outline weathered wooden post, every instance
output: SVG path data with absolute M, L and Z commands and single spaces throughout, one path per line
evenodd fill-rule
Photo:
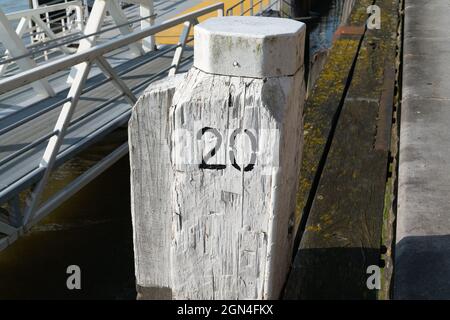
M 138 294 L 139 298 L 238 299 L 263 299 L 278 298 L 286 278 L 292 255 L 293 229 L 303 132 L 302 114 L 305 94 L 303 71 L 303 59 L 305 28 L 303 23 L 288 19 L 256 17 L 222 17 L 210 19 L 195 27 L 195 52 L 194 65 L 187 74 L 174 76 L 150 86 L 134 108 L 129 127 L 135 260 Z

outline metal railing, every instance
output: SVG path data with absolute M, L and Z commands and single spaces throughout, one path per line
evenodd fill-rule
M 73 34 L 82 33 L 84 25 L 84 10 L 82 2 L 78 0 L 73 1 L 20 11 L 5 15 L 11 24 L 17 24 L 15 32 L 20 39 L 24 42 L 27 49 L 31 49 L 49 41 L 55 40 Z M 1 60 L 0 71 L 0 75 L 6 71 L 8 65 L 14 57 L 10 54 L 9 50 L 6 46 L 6 50 Z M 75 50 L 65 46 L 59 46 L 50 49 L 57 49 L 65 53 L 73 53 Z M 50 53 L 48 48 L 42 51 L 40 56 L 35 57 L 35 59 L 43 59 L 47 60 Z
M 27 33 L 36 35 L 43 32 L 47 37 L 51 39 L 53 34 L 60 33 L 66 33 L 74 30 L 79 31 L 83 31 L 84 13 L 84 9 L 82 1 L 78 0 L 73 0 L 63 3 L 48 5 L 33 9 L 29 9 L 7 14 L 8 21 L 25 21 L 21 35 Z M 49 32 L 50 29 L 53 32 Z
M 255 15 L 262 15 L 264 11 L 271 9 L 275 10 L 279 10 L 281 4 L 281 0 L 241 0 L 226 10 L 226 16 L 238 15 L 243 16 L 248 14 L 252 16 Z
M 12 54 L 7 51 L 0 59 L 0 76 L 10 76 L 27 68 L 34 67 L 35 63 L 39 64 L 58 57 L 62 54 L 69 54 L 77 52 L 77 48 L 81 42 L 90 41 L 88 47 L 94 45 L 97 38 L 104 34 L 108 37 L 115 36 L 115 32 L 109 32 L 116 29 L 123 34 L 129 33 L 138 27 L 137 22 L 142 28 L 153 25 L 156 17 L 153 7 L 153 0 L 136 0 L 132 6 L 139 6 L 139 18 L 128 19 L 118 3 L 118 0 L 105 0 L 95 4 L 91 15 L 86 14 L 87 20 L 82 16 L 86 9 L 80 0 L 66 0 L 66 3 L 53 4 L 9 14 L 5 18 L 12 26 L 15 20 L 28 18 L 30 29 L 26 29 L 23 33 L 19 30 L 21 25 L 26 26 L 23 19 L 18 21 L 17 36 L 10 26 L 2 27 L 13 35 L 9 36 L 11 40 L 6 43 L 13 47 Z M 148 39 L 142 39 L 142 49 L 135 50 L 135 54 L 139 55 L 146 51 L 151 51 L 155 46 L 153 36 Z M 37 91 L 41 94 L 49 96 L 54 95 L 44 83 L 45 88 L 34 86 Z M 47 34 L 40 26 L 47 23 Z M 26 45 L 18 45 L 22 48 L 17 48 L 18 39 Z M 41 19 L 41 23 L 35 23 L 33 19 Z M 106 19 L 106 10 L 110 16 Z M 24 66 L 24 59 L 28 62 Z
M 36 181 L 30 195 L 27 200 L 27 204 L 23 212 L 15 205 L 11 205 L 10 220 L 15 221 L 14 225 L 8 224 L 0 220 L 0 232 L 10 237 L 16 237 L 18 233 L 29 228 L 47 214 L 57 205 L 108 168 L 105 164 L 111 164 L 127 153 L 128 149 L 125 144 L 101 161 L 47 201 L 43 205 L 39 206 L 40 199 L 51 172 L 56 166 L 57 159 L 65 153 L 69 153 L 81 145 L 83 141 L 77 142 L 60 153 L 60 149 L 69 127 L 92 115 L 100 109 L 123 97 L 132 107 L 137 99 L 135 94 L 156 78 L 166 73 L 172 75 L 176 73 L 181 63 L 187 59 L 182 57 L 186 44 L 192 40 L 189 36 L 191 28 L 198 23 L 199 18 L 214 12 L 219 16 L 224 16 L 224 3 L 218 3 L 126 35 L 121 36 L 116 39 L 81 50 L 74 54 L 64 56 L 58 59 L 0 80 L 0 95 L 34 83 L 69 68 L 75 70 L 71 86 L 65 98 L 5 128 L 0 128 L 0 136 L 58 107 L 62 107 L 55 126 L 50 133 L 38 139 L 0 161 L 0 166 L 13 161 L 38 145 L 47 142 L 46 148 L 38 166 L 4 189 L 0 191 L 0 204 L 7 202 L 12 203 L 18 203 L 18 193 L 31 185 L 29 181 Z M 155 52 L 149 59 L 145 59 L 125 70 L 118 72 L 111 66 L 106 57 L 117 49 L 135 44 L 140 40 L 181 24 L 184 25 L 177 45 L 164 48 Z M 73 114 L 82 94 L 95 89 L 107 82 L 112 82 L 120 93 L 73 120 Z M 169 66 L 141 82 L 130 87 L 124 82 L 123 75 L 170 52 L 174 51 L 172 62 Z M 91 66 L 95 63 L 107 78 L 86 88 L 86 82 Z M 130 117 L 131 109 L 121 115 L 119 119 L 114 119 L 117 123 L 125 121 Z
M 22 59 L 28 57 L 32 57 L 36 60 L 36 56 L 45 51 L 58 48 L 62 46 L 66 46 L 77 43 L 81 40 L 91 38 L 91 37 L 100 35 L 107 32 L 145 20 L 157 17 L 156 13 L 151 15 L 142 17 L 136 19 L 130 20 L 123 24 L 115 25 L 110 27 L 104 28 L 99 31 L 86 34 L 79 35 L 75 35 L 71 34 L 61 36 L 56 39 L 49 40 L 44 42 L 40 44 L 38 48 L 30 51 L 22 55 L 16 56 L 2 60 L 0 60 L 0 65 L 13 62 L 17 60 Z

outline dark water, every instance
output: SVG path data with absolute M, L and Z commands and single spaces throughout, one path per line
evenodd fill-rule
M 129 170 L 128 158 L 125 157 L 56 210 L 38 225 L 8 248 L 0 253 L 0 299 L 120 299 L 134 299 L 136 295 L 134 284 L 134 269 L 130 207 Z M 126 130 L 118 130 L 103 142 L 90 148 L 59 169 L 53 176 L 48 192 L 53 192 L 69 181 L 76 177 L 126 139 Z M 334 32 L 342 20 L 344 7 L 343 0 L 318 1 L 312 9 L 324 15 L 316 24 L 311 34 L 311 52 L 314 54 L 330 47 Z M 77 265 L 81 267 L 82 290 L 69 291 L 66 286 L 66 270 L 69 265 Z
M 61 206 L 38 225 L 8 248 L 0 253 L 0 299 L 25 299 L 52 298 L 71 299 L 76 298 L 135 299 L 132 239 L 129 194 L 129 168 L 128 159 L 124 158 L 68 201 Z M 58 190 L 61 186 L 80 174 L 126 138 L 126 129 L 113 134 L 100 144 L 90 148 L 58 170 L 53 176 L 48 193 Z M 67 266 L 74 264 L 79 265 L 81 269 L 82 289 L 78 291 L 71 291 L 66 288 Z M 5 13 L 28 9 L 29 0 L 0 0 L 0 7 Z
M 327 60 L 329 48 L 331 48 L 335 33 L 339 26 L 345 23 L 350 14 L 356 0 L 323 0 L 321 1 L 313 1 L 311 7 L 311 14 L 320 17 L 310 21 L 307 25 L 309 32 L 309 55 L 308 86 L 308 95 L 314 86 L 317 79 Z
M 60 298 L 65 299 L 79 298 L 92 299 L 135 299 L 133 258 L 129 190 L 129 169 L 128 158 L 125 157 L 51 214 L 42 222 L 8 248 L 0 253 L 0 299 Z M 49 192 L 56 190 L 64 183 L 72 179 L 105 155 L 115 146 L 126 138 L 126 130 L 119 130 L 99 145 L 90 148 L 64 166 L 53 176 Z M 69 291 L 66 286 L 67 267 L 74 264 L 81 267 L 82 290 Z
M 310 45 L 310 54 L 313 55 L 322 50 L 326 50 L 331 47 L 333 36 L 337 28 L 347 19 L 354 4 L 355 0 L 322 0 L 318 1 L 312 1 L 311 11 L 318 14 L 321 17 L 311 24 Z

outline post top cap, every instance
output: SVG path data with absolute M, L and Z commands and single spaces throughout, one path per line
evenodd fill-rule
M 293 75 L 303 66 L 304 48 L 304 42 L 306 27 L 304 23 L 289 19 L 268 17 L 242 16 L 229 16 L 208 19 L 195 27 L 194 36 L 194 67 L 208 73 L 224 75 L 259 78 L 289 76 Z
M 208 19 L 195 27 L 201 29 L 205 32 L 210 33 L 228 35 L 244 36 L 258 38 L 274 36 L 287 36 L 295 34 L 302 31 L 305 27 L 304 23 L 290 19 L 271 17 L 249 16 L 227 16 Z

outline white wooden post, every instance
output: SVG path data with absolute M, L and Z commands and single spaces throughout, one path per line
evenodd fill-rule
M 22 41 L 11 26 L 8 19 L 2 10 L 0 8 L 0 32 L 1 36 L 0 41 L 8 51 L 8 54 L 12 57 L 26 55 L 28 51 Z M 39 95 L 46 96 L 53 96 L 54 92 L 46 79 L 42 79 L 33 83 L 32 82 L 32 86 Z M 25 57 L 16 61 L 17 64 L 22 71 L 25 71 L 36 67 L 36 62 L 28 57 Z
M 140 298 L 209 299 L 278 299 L 291 262 L 297 186 L 299 181 L 303 135 L 302 114 L 305 96 L 305 87 L 303 79 L 303 59 L 305 28 L 303 23 L 287 19 L 259 17 L 230 17 L 211 18 L 195 27 L 194 66 L 187 74 L 179 74 L 149 86 L 134 108 L 129 125 L 129 135 L 136 280 Z

